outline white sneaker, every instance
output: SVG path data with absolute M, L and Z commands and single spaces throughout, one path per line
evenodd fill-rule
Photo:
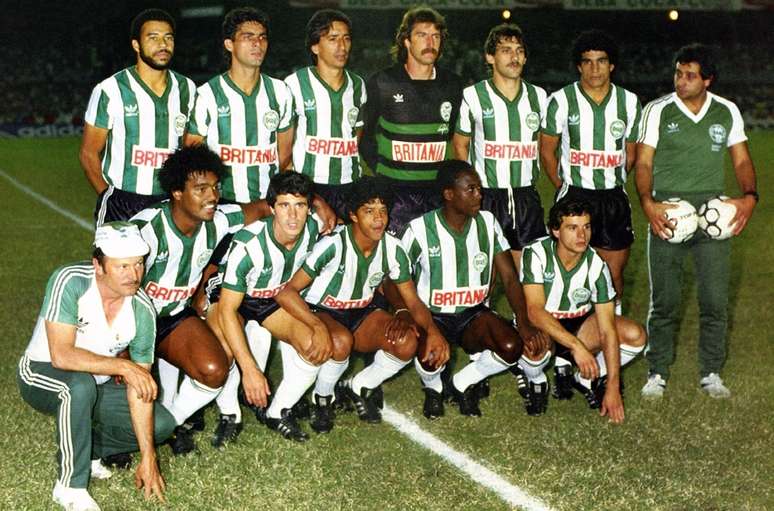
M 641 390 L 642 397 L 648 399 L 659 399 L 663 397 L 666 385 L 666 381 L 658 373 L 654 373 L 649 376 L 647 381 Z
M 729 398 L 731 394 L 730 390 L 724 385 L 722 380 L 717 373 L 712 373 L 700 379 L 700 385 L 703 391 L 713 398 L 720 399 Z
M 63 486 L 58 480 L 53 490 L 53 500 L 67 511 L 100 511 L 100 507 L 93 499 L 85 488 L 71 488 Z
M 110 478 L 114 473 L 104 465 L 102 463 L 100 459 L 96 459 L 91 461 L 91 478 L 98 479 L 102 480 Z

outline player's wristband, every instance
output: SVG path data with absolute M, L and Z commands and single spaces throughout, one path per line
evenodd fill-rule
M 394 312 L 394 316 L 396 316 L 401 312 L 409 312 L 407 308 L 400 308 Z
M 753 190 L 754 191 L 747 191 L 743 192 L 743 195 L 746 196 L 752 196 L 755 200 L 756 203 L 758 203 L 760 198 L 758 192 Z

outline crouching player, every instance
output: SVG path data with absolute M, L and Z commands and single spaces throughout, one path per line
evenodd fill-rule
M 457 160 L 448 160 L 439 167 L 436 184 L 442 195 L 443 206 L 411 221 L 403 235 L 402 242 L 414 267 L 414 277 L 419 297 L 431 311 L 433 319 L 445 337 L 461 346 L 469 354 L 478 353 L 477 358 L 454 375 L 447 389 L 463 415 L 480 417 L 479 400 L 476 384 L 488 377 L 506 370 L 517 363 L 525 345 L 529 354 L 545 355 L 548 350 L 548 337 L 532 327 L 527 318 L 524 296 L 511 259 L 509 245 L 498 222 L 490 212 L 481 210 L 481 180 L 469 163 Z M 429 420 L 443 416 L 443 384 L 440 376 L 444 366 L 432 366 L 415 358 L 415 366 L 424 385 L 425 398 L 423 413 Z M 511 323 L 493 312 L 487 305 L 495 269 L 502 280 L 508 301 L 516 315 L 520 327 L 518 333 Z
M 571 366 L 556 368 L 554 396 L 560 399 L 570 399 L 573 385 L 584 395 L 592 409 L 599 408 L 601 416 L 607 416 L 612 422 L 621 423 L 624 419 L 624 409 L 621 391 L 620 368 L 628 363 L 642 351 L 646 341 L 645 330 L 637 322 L 615 314 L 614 307 L 615 292 L 608 266 L 589 245 L 591 237 L 591 223 L 590 204 L 574 199 L 562 199 L 550 209 L 548 225 L 552 236 L 540 239 L 525 248 L 522 255 L 521 276 L 530 320 L 539 328 L 547 332 L 555 343 L 555 355 L 564 359 L 572 359 L 578 367 L 578 373 L 573 376 Z M 532 385 L 546 380 L 541 370 L 541 375 L 526 374 Z
M 384 297 L 375 291 L 386 277 L 394 283 L 412 318 L 427 334 L 421 359 L 425 362 L 439 367 L 448 360 L 450 347 L 433 322 L 429 311 L 419 299 L 410 274 L 410 264 L 399 240 L 387 233 L 389 204 L 388 191 L 381 180 L 373 177 L 363 177 L 352 185 L 347 202 L 350 223 L 333 235 L 322 239 L 316 244 L 306 261 L 277 298 L 293 316 L 306 323 L 311 310 L 327 324 L 332 338 L 349 338 L 350 346 L 359 353 L 374 353 L 373 362 L 348 381 L 338 381 L 348 365 L 348 359 L 335 356 L 322 365 L 315 384 L 313 414 L 320 414 L 323 405 L 329 408 L 324 414 L 331 419 L 329 430 L 333 425 L 332 403 L 337 400 L 341 406 L 354 406 L 361 420 L 371 423 L 381 422 L 381 383 L 399 372 L 416 354 L 419 340 L 416 331 L 387 312 Z
M 305 260 L 319 236 L 321 225 L 316 216 L 309 215 L 312 198 L 312 182 L 307 176 L 294 172 L 284 172 L 271 177 L 266 198 L 272 209 L 272 215 L 245 227 L 234 236 L 225 262 L 208 286 L 210 304 L 208 322 L 225 341 L 241 371 L 241 380 L 246 400 L 255 407 L 266 407 L 268 389 L 258 356 L 246 338 L 242 323 L 255 320 L 282 342 L 283 379 L 275 393 L 268 409 L 255 408 L 258 419 L 287 438 L 303 442 L 309 438 L 299 426 L 292 411 L 293 407 L 314 382 L 321 364 L 333 355 L 341 360 L 348 357 L 350 346 L 346 337 L 343 348 L 332 345 L 324 321 L 313 315 L 304 316 L 306 321 L 297 321 L 274 299 Z M 235 439 L 241 430 L 241 414 L 237 397 L 239 371 L 231 372 L 218 400 L 222 418 L 212 442 L 216 447 Z M 317 420 L 313 420 L 312 427 L 317 430 Z

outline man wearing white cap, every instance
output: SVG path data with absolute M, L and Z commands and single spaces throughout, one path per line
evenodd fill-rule
M 18 366 L 17 381 L 23 399 L 38 411 L 57 417 L 58 477 L 53 493 L 54 501 L 69 510 L 100 510 L 86 489 L 90 478 L 108 478 L 111 474 L 99 461 L 100 457 L 139 450 L 142 455 L 135 474 L 135 484 L 144 490 L 146 498 L 155 495 L 163 500 L 164 482 L 158 467 L 154 445 L 170 435 L 175 425 L 173 416 L 159 404 L 154 405 L 158 389 L 149 371 L 154 360 L 155 314 L 152 302 L 140 287 L 144 269 L 144 256 L 150 251 L 135 225 L 124 222 L 111 222 L 96 229 L 92 260 L 66 265 L 53 272 L 48 282 L 43 303 L 32 337 Z M 116 357 L 123 350 L 128 350 L 129 358 Z M 113 377 L 119 377 L 125 384 L 118 384 Z

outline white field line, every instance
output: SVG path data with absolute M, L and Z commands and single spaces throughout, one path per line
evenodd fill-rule
M 383 411 L 383 419 L 412 441 L 435 454 L 458 469 L 475 482 L 492 491 L 505 502 L 515 507 L 530 511 L 550 511 L 551 507 L 517 487 L 465 454 L 455 449 L 423 429 L 411 419 L 395 410 L 386 404 Z M 63 208 L 19 182 L 15 178 L 0 170 L 0 175 L 10 182 L 14 186 L 53 210 L 61 214 L 86 230 L 93 231 L 93 225 L 69 211 Z

